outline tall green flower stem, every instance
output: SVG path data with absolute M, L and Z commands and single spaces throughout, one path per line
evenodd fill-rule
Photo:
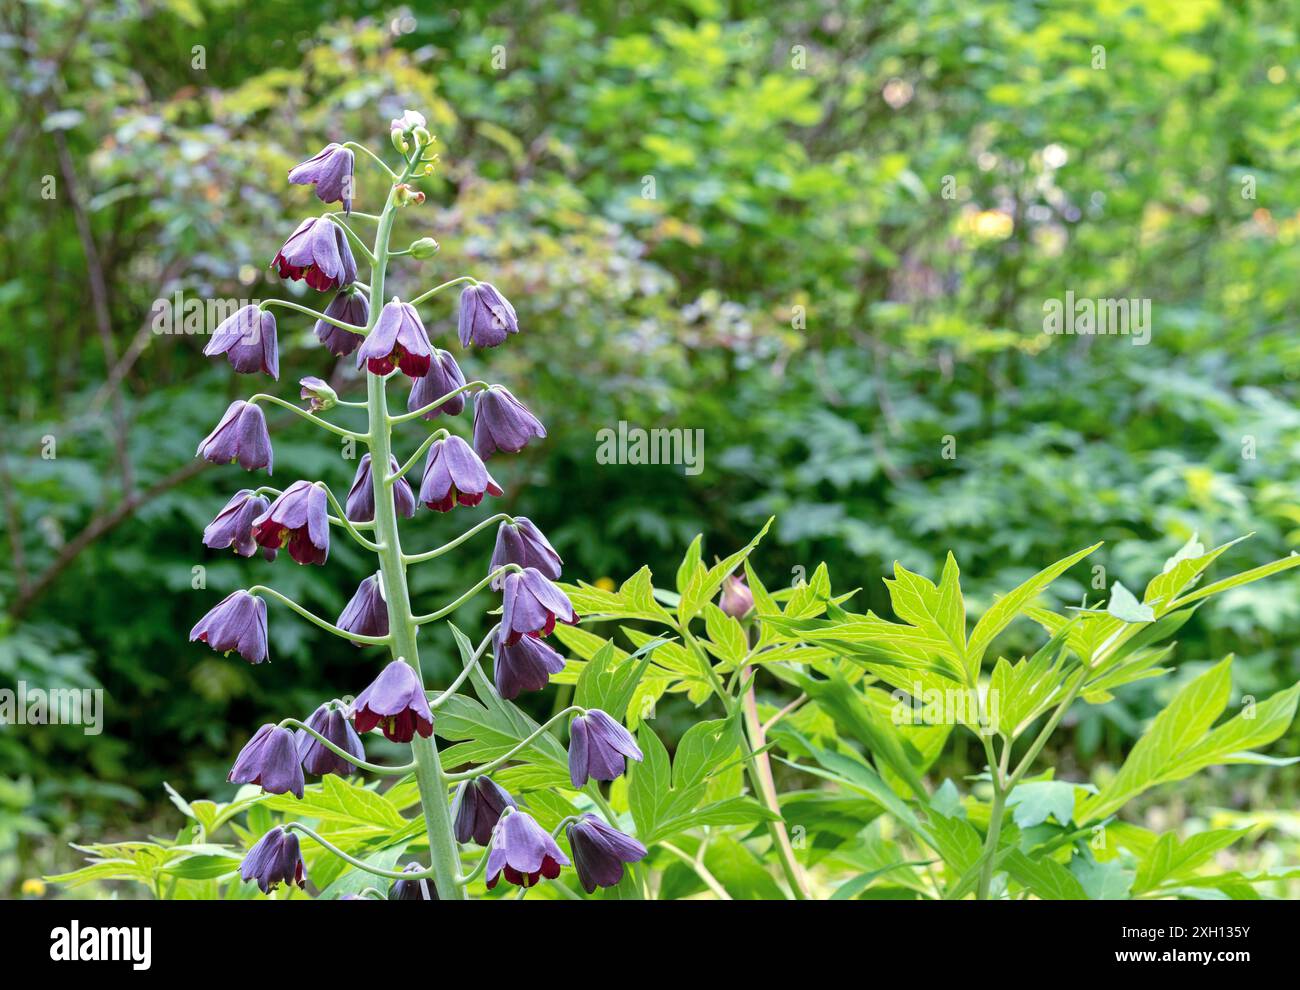
M 372 478 L 375 509 L 375 536 L 389 615 L 391 655 L 408 663 L 423 683 L 417 643 L 417 627 L 410 603 L 405 564 L 399 537 L 395 504 L 386 476 L 390 462 L 392 419 L 387 408 L 385 376 L 367 373 L 367 405 L 370 429 L 366 439 L 373 465 Z M 416 779 L 425 821 L 433 878 L 441 900 L 466 899 L 458 846 L 454 838 L 448 798 L 448 784 L 433 739 L 416 735 L 412 740 Z M 371 277 L 371 302 L 367 333 L 373 332 L 383 307 L 390 234 L 397 210 L 396 199 L 397 185 L 406 181 L 412 171 L 409 163 L 394 183 L 378 223 Z

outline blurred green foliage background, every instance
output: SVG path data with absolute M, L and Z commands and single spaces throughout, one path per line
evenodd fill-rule
M 440 254 L 394 266 L 401 296 L 465 272 L 495 282 L 517 306 L 524 332 L 498 351 L 465 355 L 466 374 L 503 380 L 547 422 L 550 439 L 493 469 L 508 491 L 501 507 L 531 516 L 566 558 L 569 579 L 624 578 L 643 562 L 667 576 L 696 532 L 720 555 L 778 516 L 754 564 L 776 586 L 828 562 L 838 588 L 863 587 L 854 606 L 889 612 L 880 578 L 897 561 L 932 576 L 951 548 L 976 609 L 1038 568 L 1100 538 L 1106 577 L 1138 588 L 1195 531 L 1210 545 L 1255 531 L 1224 559 L 1225 574 L 1286 554 L 1300 538 L 1300 337 L 1295 333 L 1300 290 L 1300 9 L 1295 2 L 1199 0 L 840 2 L 478 3 L 400 7 L 370 2 L 273 3 L 242 0 L 9 1 L 0 6 L 0 396 L 4 545 L 0 558 L 0 685 L 101 686 L 107 694 L 105 731 L 0 726 L 0 895 L 71 860 L 67 840 L 133 834 L 167 808 L 164 779 L 186 794 L 221 793 L 230 759 L 255 724 L 361 688 L 374 671 L 365 656 L 272 608 L 272 664 L 256 670 L 185 641 L 190 624 L 226 592 L 264 579 L 332 618 L 364 575 L 362 558 L 340 539 L 325 569 L 245 561 L 204 550 L 200 530 L 246 477 L 193 460 L 194 448 L 230 400 L 262 386 L 202 357 L 203 336 L 153 333 L 155 299 L 301 297 L 264 267 L 298 220 L 320 206 L 284 173 L 332 139 L 386 148 L 388 119 L 421 108 L 441 142 L 442 166 L 393 238 L 435 236 Z M 1070 760 L 1111 761 L 1184 677 L 1235 649 L 1238 687 L 1262 696 L 1300 676 L 1300 597 L 1290 576 L 1231 592 L 1183 630 L 1179 677 L 1133 687 L 1074 726 Z M 1152 299 L 1152 341 L 1045 335 L 1042 304 L 1065 295 Z M 705 430 L 705 470 L 595 463 L 596 431 L 619 423 Z M 305 425 L 272 417 L 277 482 L 318 476 L 345 493 L 355 467 Z M 350 361 L 335 367 L 301 318 L 280 316 L 284 397 L 303 373 L 357 387 Z M 483 573 L 487 542 L 416 573 L 416 604 L 445 602 Z M 1221 775 L 1210 804 L 1249 807 L 1261 787 L 1294 795 L 1295 772 L 1251 768 L 1249 777 Z M 433 545 L 480 514 L 412 521 L 407 545 Z M 443 299 L 424 307 L 425 324 L 449 346 L 455 304 Z M 378 181 L 359 161 L 358 210 L 377 208 Z M 429 644 L 426 669 L 451 670 L 450 641 Z M 456 618 L 468 633 L 481 628 L 486 596 Z M 1072 604 L 1097 590 L 1063 583 Z

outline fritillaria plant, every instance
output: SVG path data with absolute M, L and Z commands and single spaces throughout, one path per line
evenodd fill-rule
M 498 512 L 436 549 L 408 554 L 400 542 L 398 521 L 422 507 L 443 514 L 503 493 L 484 461 L 547 436 L 540 420 L 502 385 L 466 380 L 453 355 L 431 342 L 418 309 L 443 291 L 461 285 L 458 332 L 461 347 L 496 347 L 520 330 L 515 309 L 494 286 L 465 275 L 404 300 L 384 294 L 389 259 L 404 255 L 428 258 L 438 245 L 426 236 L 404 250 L 390 250 L 390 235 L 398 211 L 425 199 L 409 182 L 434 169 L 433 141 L 420 114 L 410 111 L 392 122 L 390 136 L 402 163 L 397 171 L 359 143 L 332 144 L 288 173 L 291 183 L 311 185 L 322 203 L 341 202 L 342 210 L 304 219 L 273 258 L 276 274 L 333 295 L 322 311 L 280 299 L 242 308 L 217 328 L 204 353 L 225 357 L 238 373 L 280 376 L 274 306 L 315 318 L 315 336 L 334 356 L 354 356 L 367 381 L 365 401 L 343 399 L 323 380 L 307 376 L 298 383 L 307 408 L 261 392 L 232 404 L 196 452 L 212 462 L 271 472 L 274 457 L 262 405 L 280 405 L 320 428 L 366 447 L 343 505 L 322 480 L 297 480 L 285 488 L 240 489 L 203 532 L 206 546 L 273 560 L 282 549 L 299 565 L 326 565 L 334 529 L 377 557 L 377 570 L 361 582 L 337 622 L 329 622 L 273 588 L 257 585 L 228 595 L 195 625 L 190 638 L 257 664 L 268 658 L 266 598 L 284 605 L 316 625 L 356 646 L 383 646 L 392 659 L 349 705 L 327 700 L 305 722 L 290 717 L 261 727 L 239 753 L 228 780 L 302 798 L 307 776 L 354 772 L 415 776 L 427 830 L 430 862 L 387 871 L 356 859 L 297 821 L 273 828 L 245 856 L 240 875 L 266 892 L 279 883 L 305 885 L 307 877 L 296 834 L 301 833 L 363 871 L 393 880 L 396 899 L 464 899 L 467 885 L 481 874 L 490 889 L 503 879 L 523 888 L 554 877 L 571 862 L 554 840 L 567 827 L 579 880 L 586 891 L 620 882 L 626 864 L 646 856 L 646 848 L 592 814 L 566 818 L 549 834 L 490 776 L 554 723 L 573 716 L 570 769 L 575 787 L 619 776 L 641 753 L 627 729 L 603 711 L 570 706 L 499 758 L 457 773 L 444 770 L 433 736 L 437 713 L 492 647 L 496 689 L 505 699 L 543 688 L 564 662 L 545 640 L 558 622 L 574 624 L 579 618 L 558 585 L 562 559 L 530 520 Z M 501 618 L 468 659 L 462 674 L 441 692 L 426 690 L 416 641 L 421 628 L 443 619 L 486 588 L 501 593 Z M 440 557 L 496 523 L 499 528 L 487 575 L 457 599 L 424 615 L 414 611 L 407 584 L 407 567 Z M 353 169 L 359 150 L 391 183 L 380 214 L 353 212 Z M 411 763 L 388 767 L 365 760 L 364 738 L 375 730 L 411 749 Z M 426 427 L 424 441 L 403 461 L 392 452 L 396 426 Z M 351 430 L 322 416 L 338 406 L 366 411 L 367 429 Z M 463 413 L 471 400 L 474 408 L 470 442 L 449 429 L 427 427 Z M 412 381 L 405 413 L 390 411 L 387 387 L 399 375 Z M 470 870 L 461 868 L 461 843 L 485 847 Z M 359 219 L 377 227 L 370 247 L 352 229 Z M 370 266 L 369 284 L 358 280 L 357 255 Z M 423 457 L 426 464 L 418 487 L 407 477 Z

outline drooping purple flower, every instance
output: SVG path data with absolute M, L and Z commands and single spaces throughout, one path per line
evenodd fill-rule
M 547 832 L 528 813 L 516 810 L 502 817 L 497 824 L 486 867 L 486 887 L 493 890 L 503 873 L 507 882 L 522 887 L 532 887 L 542 876 L 552 880 L 559 875 L 560 867 L 569 864 L 569 860 Z
M 514 453 L 520 450 L 533 438 L 543 438 L 547 435 L 544 427 L 524 404 L 518 401 L 503 385 L 493 385 L 477 393 L 474 404 L 473 441 L 476 452 L 485 460 L 498 450 Z
M 336 745 L 358 759 L 365 760 L 363 744 L 340 706 L 334 702 L 323 703 L 304 723 Z M 356 769 L 354 764 L 332 751 L 304 730 L 298 729 L 295 738 L 297 754 L 306 772 L 318 776 L 329 774 L 348 776 Z
M 408 412 L 414 412 L 465 385 L 466 379 L 451 353 L 435 347 L 428 374 L 414 380 L 408 399 Z M 452 416 L 459 415 L 465 407 L 465 393 L 460 393 L 424 414 L 423 419 L 431 420 L 444 413 Z
M 268 659 L 266 601 L 242 589 L 230 594 L 200 619 L 190 631 L 189 640 L 205 643 L 215 651 L 225 654 L 235 651 L 250 663 L 256 664 Z
M 259 549 L 252 533 L 253 521 L 268 508 L 268 500 L 249 489 L 242 489 L 235 494 L 221 511 L 205 529 L 203 535 L 203 545 L 213 549 L 233 548 L 237 556 L 250 557 Z M 262 548 L 263 555 L 269 560 L 273 560 L 277 554 L 275 548 Z
M 488 846 L 492 832 L 506 807 L 517 809 L 518 805 L 506 791 L 486 776 L 480 776 L 462 783 L 457 792 L 453 803 L 452 812 L 455 839 L 463 844 L 472 841 L 481 846 Z
M 380 574 L 375 574 L 363 580 L 335 624 L 346 631 L 360 635 L 382 637 L 389 633 L 389 617 L 386 602 L 383 595 Z M 354 645 L 359 647 L 365 644 L 353 640 Z
M 460 300 L 458 331 L 462 347 L 476 346 L 495 347 L 502 343 L 508 334 L 519 333 L 517 316 L 513 307 L 494 286 L 484 281 L 467 286 L 462 292 Z
M 404 879 L 395 881 L 389 889 L 388 900 L 440 900 L 434 880 L 425 877 L 415 879 Z M 403 873 L 421 873 L 426 870 L 418 863 L 411 863 L 404 868 Z
M 295 833 L 287 831 L 281 826 L 274 826 L 249 851 L 243 859 L 240 870 L 241 878 L 245 881 L 255 880 L 264 895 L 280 883 L 296 884 L 301 888 L 305 887 L 306 875 L 305 865 L 300 853 L 298 839 Z
M 350 213 L 352 203 L 353 187 L 354 153 L 349 149 L 336 143 L 330 143 L 316 155 L 294 167 L 288 174 L 288 181 L 293 184 L 314 185 L 317 197 L 324 203 L 341 202 L 345 213 Z
M 358 369 L 364 364 L 372 374 L 385 375 L 397 367 L 410 378 L 420 378 L 429 372 L 432 358 L 432 347 L 423 323 L 414 307 L 394 297 L 382 310 L 376 325 L 360 346 L 357 356 Z
M 519 516 L 512 521 L 503 521 L 499 527 L 494 551 L 489 567 L 489 572 L 493 572 L 503 565 L 512 563 L 536 569 L 549 579 L 556 580 L 560 577 L 562 560 L 546 538 L 528 518 Z M 493 583 L 494 588 L 500 588 L 502 579 L 498 578 Z
M 551 675 L 559 673 L 565 666 L 564 658 L 542 640 L 530 635 L 520 637 L 513 643 L 502 642 L 499 637 L 495 648 L 494 679 L 498 694 L 511 701 L 524 691 L 542 690 L 547 684 Z
M 482 461 L 463 439 L 454 434 L 433 443 L 428 452 L 418 500 L 432 510 L 443 512 L 450 511 L 454 505 L 473 506 L 480 504 L 485 494 L 500 496 L 504 492 L 496 481 L 491 477 Z
M 253 523 L 253 532 L 257 543 L 264 547 L 287 548 L 291 558 L 300 564 L 322 564 L 327 560 L 329 551 L 329 529 L 327 496 L 322 486 L 306 481 L 297 481 L 282 493 Z
M 511 571 L 503 581 L 503 610 L 501 624 L 501 636 L 506 644 L 516 643 L 524 635 L 536 637 L 550 635 L 557 620 L 572 625 L 579 621 L 567 596 L 537 569 L 529 567 L 520 572 Z
M 318 291 L 326 291 L 348 285 L 356 279 L 356 265 L 345 234 L 340 226 L 324 217 L 309 217 L 302 222 L 277 253 L 271 264 L 282 279 L 305 280 L 310 287 Z
M 365 294 L 352 288 L 343 288 L 335 295 L 324 311 L 324 315 L 358 328 L 365 328 L 369 319 L 369 302 Z M 319 318 L 315 325 L 315 336 L 334 356 L 343 357 L 352 354 L 365 339 L 364 334 L 343 329 Z
M 575 717 L 570 726 L 569 763 L 571 780 L 575 788 L 581 788 L 590 779 L 612 781 L 626 771 L 626 757 L 640 762 L 644 757 L 628 730 L 601 709 L 589 709 L 586 713 Z
M 299 380 L 300 390 L 300 398 L 308 402 L 310 411 L 316 412 L 332 409 L 338 400 L 337 393 L 328 383 L 318 377 L 312 376 L 305 376 Z
M 589 813 L 567 827 L 567 834 L 578 878 L 585 891 L 590 895 L 598 887 L 614 887 L 623 879 L 624 864 L 638 862 L 647 855 L 647 850 L 641 843 L 610 826 L 593 814 Z
M 433 717 L 422 685 L 412 668 L 402 660 L 395 660 L 388 664 L 378 677 L 356 697 L 352 707 L 355 728 L 358 733 L 365 733 L 379 726 L 387 739 L 397 742 L 410 742 L 416 732 L 426 739 L 433 733 Z
M 255 305 L 246 305 L 220 323 L 202 352 L 209 357 L 224 354 L 236 372 L 248 374 L 262 371 L 278 381 L 279 372 L 276 322 L 273 314 Z
M 232 783 L 260 785 L 264 792 L 275 794 L 292 793 L 299 799 L 303 798 L 304 788 L 303 769 L 293 734 L 287 729 L 269 723 L 262 726 L 241 750 L 227 778 Z
M 748 587 L 743 574 L 728 575 L 724 580 L 722 592 L 718 604 L 722 611 L 729 616 L 739 619 L 745 616 L 754 606 L 753 593 Z
M 353 522 L 368 522 L 374 519 L 375 506 L 371 467 L 372 463 L 371 454 L 365 453 L 361 459 L 346 501 L 345 510 L 347 518 Z M 416 508 L 414 492 L 406 478 L 402 477 L 393 484 L 392 489 L 396 512 L 400 516 L 409 518 L 414 515 Z M 398 461 L 390 455 L 390 473 L 395 474 L 399 469 Z
M 229 406 L 215 429 L 197 446 L 196 455 L 216 464 L 238 463 L 247 470 L 266 468 L 269 476 L 272 469 L 273 453 L 264 415 L 259 406 L 243 400 L 236 400 Z

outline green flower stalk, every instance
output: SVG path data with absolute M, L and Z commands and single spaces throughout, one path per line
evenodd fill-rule
M 538 420 L 502 386 L 466 380 L 450 354 L 432 347 L 416 307 L 444 289 L 467 282 L 460 322 L 463 346 L 494 346 L 519 329 L 514 309 L 496 289 L 468 276 L 452 279 L 406 302 L 385 296 L 389 261 L 399 255 L 427 256 L 431 238 L 416 240 L 417 250 L 390 251 L 390 236 L 398 210 L 424 201 L 407 183 L 429 171 L 431 140 L 420 115 L 410 111 L 393 123 L 393 139 L 405 160 L 398 171 L 355 142 L 332 146 L 291 172 L 291 181 L 312 184 L 322 201 L 340 201 L 351 211 L 353 148 L 377 163 L 391 183 L 370 248 L 333 212 L 303 221 L 272 263 L 281 278 L 300 279 L 319 291 L 341 290 L 323 314 L 305 306 L 268 301 L 239 326 L 275 325 L 264 309 L 277 304 L 316 319 L 317 338 L 334 354 L 355 354 L 367 380 L 365 402 L 343 399 L 318 379 L 302 379 L 302 397 L 311 413 L 277 397 L 260 393 L 234 405 L 198 452 L 212 461 L 270 470 L 271 450 L 259 404 L 284 406 L 321 429 L 356 440 L 368 449 L 344 508 L 324 482 L 299 480 L 280 493 L 270 488 L 240 491 L 206 531 L 206 544 L 250 557 L 260 547 L 269 560 L 282 548 L 298 564 L 326 564 L 332 527 L 377 557 L 378 564 L 336 626 L 274 589 L 257 585 L 230 596 L 199 622 L 191 636 L 222 652 L 237 650 L 252 664 L 266 659 L 265 595 L 332 634 L 357 645 L 383 645 L 392 660 L 343 713 L 323 705 L 331 719 L 283 720 L 246 747 L 231 778 L 260 783 L 278 793 L 302 794 L 302 771 L 344 773 L 352 767 L 381 776 L 414 772 L 427 835 L 430 865 L 400 871 L 375 869 L 294 822 L 274 830 L 277 850 L 302 834 L 357 868 L 388 879 L 431 880 L 440 900 L 465 899 L 467 885 L 481 875 L 498 836 L 475 833 L 489 847 L 469 874 L 463 872 L 449 794 L 452 784 L 477 781 L 475 793 L 494 793 L 504 808 L 514 800 L 485 776 L 531 743 L 531 739 L 479 767 L 450 774 L 443 769 L 434 737 L 435 710 L 471 676 L 491 640 L 497 655 L 552 632 L 556 621 L 575 623 L 578 615 L 556 585 L 560 560 L 532 522 L 499 513 L 432 551 L 408 554 L 402 548 L 397 517 L 416 511 L 407 473 L 426 452 L 430 453 L 420 501 L 440 513 L 502 493 L 482 463 L 498 451 L 513 452 L 546 433 Z M 439 621 L 489 586 L 503 595 L 503 619 L 442 693 L 426 692 L 417 639 L 420 626 Z M 451 603 L 424 615 L 412 610 L 407 568 L 450 551 L 499 521 L 512 538 L 495 550 L 487 576 Z M 525 886 L 555 876 L 568 859 L 545 850 L 545 867 L 521 812 L 496 852 L 508 881 Z M 433 431 L 405 462 L 394 455 L 394 427 L 461 413 L 474 398 L 473 445 L 446 429 Z M 262 333 L 253 348 L 236 339 L 228 326 L 221 346 L 208 349 L 242 372 L 279 373 L 275 333 Z M 411 747 L 412 763 L 390 768 L 365 761 L 361 740 L 372 729 Z M 407 412 L 394 415 L 388 407 L 387 381 L 399 371 L 415 381 Z M 364 409 L 369 422 L 362 431 L 345 429 L 315 414 L 337 407 Z M 542 687 L 559 666 L 543 664 L 503 687 L 508 696 Z M 291 876 L 289 868 L 266 869 L 245 871 L 271 886 Z M 368 284 L 357 281 L 350 238 L 371 270 Z M 289 741 L 289 727 L 299 730 L 301 746 Z M 271 752 L 264 740 L 284 743 Z

